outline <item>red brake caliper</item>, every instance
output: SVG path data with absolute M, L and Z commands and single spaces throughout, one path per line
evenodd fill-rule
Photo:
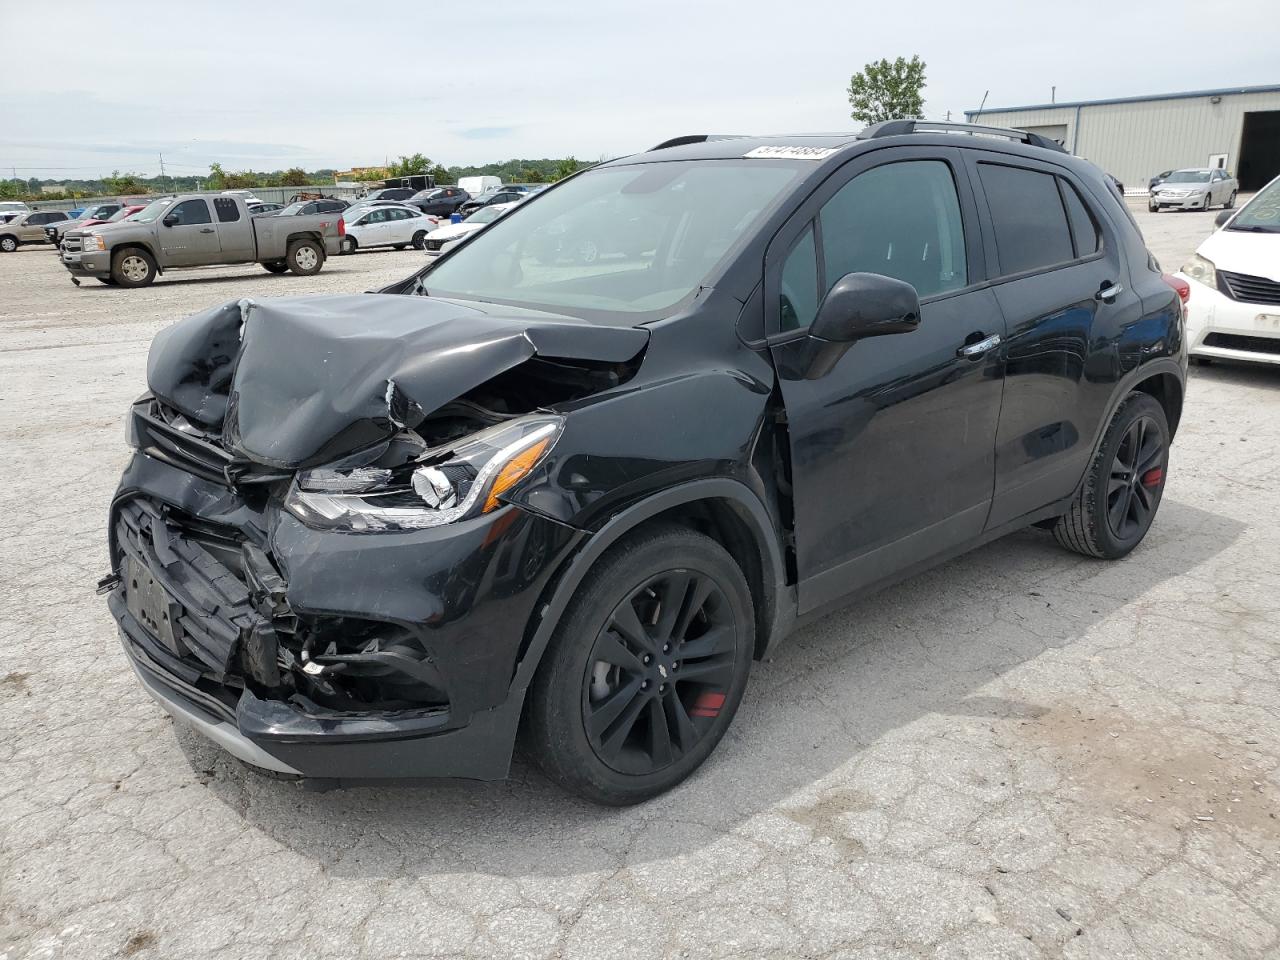
M 694 717 L 713 718 L 717 717 L 726 699 L 725 694 L 717 692 L 703 692 L 698 697 L 690 711 L 690 716 Z
M 1144 486 L 1151 487 L 1156 487 L 1164 480 L 1164 471 L 1163 467 L 1155 467 L 1143 474 L 1141 478 L 1141 482 Z

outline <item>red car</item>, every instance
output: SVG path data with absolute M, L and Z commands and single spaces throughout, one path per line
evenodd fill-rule
M 46 233 L 51 234 L 51 239 L 56 248 L 60 248 L 62 235 L 65 230 L 66 226 L 74 222 L 74 229 L 78 230 L 106 223 L 115 222 L 125 219 L 144 208 L 145 204 L 124 205 L 108 218 L 93 218 L 77 221 L 68 221 L 64 224 L 60 224 L 65 229 L 52 231 L 46 227 Z

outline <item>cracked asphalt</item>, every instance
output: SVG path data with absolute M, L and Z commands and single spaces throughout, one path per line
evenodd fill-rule
M 420 256 L 409 251 L 333 259 L 316 278 L 274 277 L 253 266 L 174 274 L 141 291 L 72 285 L 46 245 L 0 257 L 0 602 L 0 959 L 493 957 L 622 958 L 628 957 L 999 958 L 1249 958 L 1280 956 L 1280 499 L 1275 478 L 1280 442 L 1280 369 L 1222 365 L 1194 369 L 1161 512 L 1147 541 L 1126 561 L 1106 564 L 1062 552 L 1039 530 L 1016 534 L 836 614 L 792 637 L 769 661 L 755 665 L 743 708 L 707 767 L 672 793 L 636 808 L 606 811 L 566 797 L 519 759 L 509 782 L 316 791 L 253 773 L 170 720 L 134 682 L 94 583 L 107 569 L 104 516 L 126 453 L 121 422 L 128 402 L 143 389 L 147 341 L 164 324 L 214 303 L 250 295 L 362 291 L 407 273 Z M 1211 229 L 1212 214 L 1137 214 L 1158 257 L 1173 270 Z

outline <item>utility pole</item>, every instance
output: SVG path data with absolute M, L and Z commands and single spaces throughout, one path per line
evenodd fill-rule
M 952 111 L 951 110 L 947 110 L 946 115 L 946 121 L 949 122 L 951 121 L 951 115 Z
M 162 151 L 159 155 L 161 185 L 163 189 L 165 178 L 165 172 L 163 155 Z
M 989 90 L 985 91 L 979 108 L 973 119 L 975 123 L 981 116 L 987 99 L 989 95 Z
M 1051 103 L 1056 103 L 1056 84 L 1051 87 Z

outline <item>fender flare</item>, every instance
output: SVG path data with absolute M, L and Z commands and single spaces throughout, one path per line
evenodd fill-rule
M 522 698 L 570 601 L 594 564 L 614 544 L 645 521 L 675 507 L 706 500 L 727 500 L 738 509 L 739 516 L 751 529 L 752 535 L 761 546 L 767 596 L 761 599 L 771 607 L 772 636 L 778 637 L 794 617 L 794 595 L 787 583 L 781 548 L 770 516 L 765 506 L 751 489 L 737 480 L 721 477 L 696 480 L 661 491 L 617 513 L 585 541 L 558 579 L 550 597 L 540 609 L 540 619 L 524 652 L 516 666 L 509 698 Z
M 1121 379 L 1109 400 L 1104 416 L 1100 418 L 1098 428 L 1093 441 L 1089 461 L 1090 465 L 1096 456 L 1114 416 L 1120 405 L 1137 384 L 1159 375 L 1172 375 L 1179 384 L 1182 394 L 1180 401 L 1185 404 L 1186 380 L 1186 370 L 1175 357 L 1159 357 L 1141 365 Z

